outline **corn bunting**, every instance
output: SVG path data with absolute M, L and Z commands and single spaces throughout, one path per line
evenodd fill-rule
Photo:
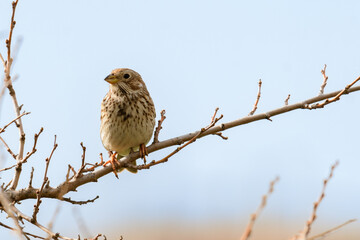
M 102 142 L 105 148 L 111 152 L 111 158 L 104 165 L 111 163 L 116 176 L 115 166 L 120 158 L 127 155 L 132 152 L 140 150 L 140 156 L 145 159 L 145 155 L 147 155 L 147 151 L 145 146 L 151 138 L 154 129 L 156 113 L 154 105 L 149 93 L 144 82 L 139 74 L 131 69 L 124 68 L 120 68 L 112 71 L 104 80 L 111 84 L 109 90 L 104 98 L 101 105 L 101 122 L 100 133 Z M 136 162 L 134 162 L 134 167 L 126 167 L 130 172 L 137 173 Z

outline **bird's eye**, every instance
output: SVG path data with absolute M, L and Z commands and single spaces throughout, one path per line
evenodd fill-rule
M 130 75 L 126 73 L 126 75 L 125 73 L 123 77 L 126 79 L 130 78 Z

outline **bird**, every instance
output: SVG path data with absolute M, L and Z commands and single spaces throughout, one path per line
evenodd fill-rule
M 148 155 L 146 145 L 151 139 L 155 124 L 156 113 L 154 103 L 140 74 L 133 70 L 128 68 L 118 68 L 113 70 L 104 80 L 109 83 L 109 90 L 103 99 L 101 105 L 101 114 L 100 135 L 104 148 L 110 152 L 110 159 L 104 165 L 111 163 L 115 175 L 118 179 L 117 171 L 120 172 L 125 168 L 122 168 L 116 171 L 117 160 L 124 156 L 136 151 L 140 151 L 140 157 L 146 161 L 145 156 Z M 137 173 L 136 162 L 128 165 L 126 169 L 133 173 Z

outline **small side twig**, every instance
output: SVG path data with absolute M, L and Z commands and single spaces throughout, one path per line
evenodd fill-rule
M 12 166 L 1 169 L 0 168 L 0 172 L 9 170 L 15 167 L 16 165 L 17 164 L 13 165 Z
M 160 142 L 159 141 L 158 139 L 160 131 L 162 128 L 162 124 L 166 118 L 165 113 L 166 113 L 165 110 L 162 110 L 161 113 L 161 117 L 158 121 L 158 125 L 155 129 L 154 135 L 154 139 L 152 144 Z
M 83 205 L 88 203 L 92 203 L 100 197 L 98 196 L 95 197 L 95 198 L 84 201 L 79 201 L 73 200 L 69 197 L 70 198 L 64 197 L 62 197 L 62 200 L 70 203 L 76 205 Z
M 83 172 L 83 171 L 85 168 L 86 167 L 85 160 L 86 147 L 82 144 L 84 143 L 82 141 L 80 144 L 82 148 L 83 153 L 82 151 L 81 162 L 81 166 L 75 176 L 75 178 L 78 178 Z
M 289 93 L 288 95 L 284 102 L 285 104 L 285 106 L 287 106 L 291 95 Z
M 324 94 L 324 90 L 327 84 L 328 76 L 326 74 L 326 69 L 327 65 L 325 63 L 324 67 L 325 68 L 321 70 L 321 72 L 323 76 L 324 79 L 322 84 L 320 88 L 319 95 L 320 95 Z
M 46 158 L 46 164 L 44 176 L 42 185 L 40 189 L 36 191 L 37 199 L 35 206 L 34 204 L 34 209 L 31 221 L 33 224 L 37 222 L 37 214 L 39 211 L 39 207 L 42 201 L 41 200 L 41 195 L 43 191 L 45 186 L 48 182 L 48 178 L 47 175 L 48 169 L 52 156 L 58 145 L 56 142 L 56 135 L 55 135 L 53 148 L 48 158 Z
M 34 171 L 34 167 L 33 166 L 30 174 L 30 178 L 28 186 L 28 188 L 32 188 L 33 175 Z
M 4 145 L 9 154 L 15 159 L 17 158 L 17 155 L 15 154 L 14 153 L 7 144 L 4 139 L 0 136 L 0 139 Z M 14 167 L 15 166 L 17 165 L 15 165 L 10 168 L 10 169 Z
M 220 137 L 224 140 L 228 140 L 228 137 L 222 135 L 222 132 L 218 132 L 213 134 L 214 135 L 216 135 Z
M 256 211 L 256 212 L 251 215 L 250 220 L 245 230 L 240 239 L 241 240 L 246 240 L 250 237 L 253 227 L 254 224 L 257 218 L 265 207 L 267 202 L 267 200 L 273 191 L 274 189 L 274 185 L 279 181 L 279 177 L 276 177 L 272 182 L 271 180 L 268 191 L 265 195 L 262 196 L 262 200 L 260 205 Z
M 319 108 L 323 108 L 324 106 L 339 100 L 342 95 L 347 94 L 349 89 L 356 83 L 360 80 L 360 75 L 358 78 L 353 81 L 353 82 L 348 85 L 335 96 L 333 98 L 329 99 L 329 98 L 324 101 L 321 103 L 316 103 L 312 105 L 306 105 L 302 107 L 310 110 Z
M 258 92 L 256 100 L 252 110 L 251 111 L 248 115 L 251 116 L 256 112 L 257 108 L 261 95 L 261 89 L 262 83 L 261 79 L 259 79 L 258 86 Z
M 26 115 L 30 114 L 30 112 L 24 112 L 18 116 L 11 121 L 2 128 L 0 129 L 0 133 L 5 132 L 5 129 L 13 123 L 15 122 L 15 124 L 17 120 Z
M 40 135 L 43 131 L 43 130 L 42 126 L 38 133 L 34 135 L 34 142 L 33 146 L 32 151 L 27 153 L 23 160 L 20 162 L 24 163 L 37 151 L 36 147 L 38 139 Z

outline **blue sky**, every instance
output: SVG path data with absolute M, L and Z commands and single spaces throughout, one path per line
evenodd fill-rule
M 23 119 L 27 140 L 27 152 L 32 148 L 32 136 L 41 126 L 45 129 L 39 141 L 38 151 L 22 171 L 21 186 L 27 186 L 31 166 L 35 166 L 34 186 L 40 186 L 43 175 L 44 161 L 52 149 L 53 134 L 57 135 L 59 146 L 50 165 L 49 175 L 52 187 L 64 180 L 68 164 L 78 168 L 81 162 L 81 141 L 87 148 L 87 161 L 96 162 L 100 152 L 106 153 L 99 136 L 100 104 L 109 87 L 103 79 L 113 68 L 130 67 L 141 74 L 154 100 L 157 113 L 166 108 L 167 117 L 160 135 L 162 140 L 195 131 L 207 125 L 215 108 L 219 107 L 225 122 L 246 116 L 251 110 L 256 97 L 259 78 L 263 81 L 262 96 L 259 104 L 258 113 L 283 106 L 284 98 L 291 93 L 291 104 L 317 95 L 322 81 L 321 70 L 326 63 L 329 80 L 326 92 L 339 90 L 360 75 L 359 43 L 360 1 L 178 1 L 25 1 L 19 0 L 14 39 L 23 38 L 12 72 L 20 77 L 14 84 L 19 100 L 31 114 Z M 224 141 L 215 136 L 203 138 L 173 157 L 169 162 L 134 175 L 127 172 L 121 173 L 119 181 L 112 175 L 108 175 L 95 184 L 89 184 L 68 195 L 79 200 L 100 196 L 97 202 L 78 208 L 93 234 L 104 231 L 105 225 L 117 222 L 121 227 L 130 222 L 179 220 L 196 223 L 212 219 L 246 219 L 256 208 L 271 179 L 281 176 L 263 216 L 277 216 L 276 220 L 280 227 L 292 219 L 301 228 L 311 212 L 312 204 L 320 194 L 323 179 L 328 175 L 330 165 L 339 159 L 340 163 L 328 187 L 326 198 L 320 207 L 318 221 L 331 226 L 359 216 L 359 175 L 358 126 L 360 93 L 354 93 L 321 110 L 300 110 L 272 118 L 273 122 L 259 121 L 223 132 L 230 140 Z M 63 202 L 55 228 L 61 233 L 74 236 L 80 230 L 74 227 L 73 207 Z M 0 50 L 4 55 L 11 9 L 11 1 L 0 1 Z M 6 94 L 1 108 L 0 121 L 3 125 L 15 117 L 10 99 Z M 43 209 L 54 210 L 58 202 L 46 199 L 40 212 L 40 220 L 47 222 L 51 216 Z M 13 148 L 17 147 L 18 134 L 15 128 L 8 130 L 3 136 Z M 149 159 L 159 159 L 172 150 L 167 149 L 149 155 Z M 31 215 L 33 201 L 23 202 L 20 208 Z M 12 161 L 3 149 L 1 155 L 8 166 Z M 2 178 L 9 179 L 11 174 L 2 174 Z M 7 234 L 4 229 L 0 229 L 0 236 Z

